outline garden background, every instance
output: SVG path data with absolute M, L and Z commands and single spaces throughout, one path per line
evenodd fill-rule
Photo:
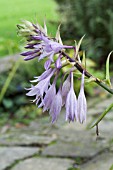
M 49 157 L 48 161 L 52 164 L 47 170 L 51 170 L 59 165 L 59 170 L 67 169 L 74 170 L 81 168 L 100 170 L 104 168 L 107 170 L 112 170 L 113 166 L 113 146 L 112 148 L 113 140 L 113 136 L 109 129 L 113 129 L 112 120 L 113 120 L 112 111 L 110 113 L 103 122 L 100 128 L 100 130 L 103 134 L 96 143 L 95 129 L 87 132 L 87 130 L 94 121 L 106 108 L 113 101 L 110 95 L 94 83 L 86 84 L 85 86 L 85 90 L 88 101 L 88 115 L 90 115 L 85 126 L 81 126 L 75 123 L 74 125 L 68 125 L 64 123 L 64 118 L 61 113 L 61 119 L 53 126 L 49 125 L 50 121 L 48 113 L 42 113 L 42 110 L 37 108 L 35 104 L 30 103 L 30 99 L 25 96 L 26 92 L 25 88 L 29 88 L 29 80 L 32 80 L 34 76 L 40 75 L 44 70 L 43 65 L 44 61 L 39 62 L 35 59 L 31 61 L 23 61 L 23 57 L 19 54 L 24 50 L 25 40 L 18 36 L 17 29 L 17 24 L 21 23 L 21 20 L 28 20 L 35 23 L 37 22 L 43 25 L 43 21 L 46 20 L 48 31 L 50 36 L 54 37 L 56 33 L 57 28 L 61 23 L 61 37 L 64 43 L 68 45 L 74 45 L 74 39 L 78 42 L 83 35 L 85 35 L 80 50 L 86 50 L 86 65 L 89 72 L 103 80 L 105 79 L 105 63 L 109 52 L 113 50 L 113 2 L 110 0 L 46 0 L 43 1 L 39 0 L 8 0 L 0 0 L 0 81 L 0 128 L 0 149 L 5 149 L 4 153 L 5 157 L 4 160 L 0 155 L 1 170 L 9 170 L 14 167 L 16 170 L 20 167 L 27 170 L 31 170 L 29 161 L 28 163 L 29 167 L 27 167 L 27 163 L 20 165 L 15 168 L 15 165 L 22 160 L 33 157 L 34 158 L 40 157 L 41 152 L 45 162 L 46 157 Z M 21 151 L 13 148 L 15 146 L 23 147 L 24 146 L 32 147 L 36 148 L 24 156 L 23 155 L 24 150 L 17 159 L 13 153 L 12 160 L 8 162 L 9 157 L 7 156 L 10 150 L 6 150 L 11 146 L 13 146 L 11 151 L 18 154 Z M 39 170 L 47 166 L 48 168 L 48 164 L 43 164 L 42 157 L 38 161 L 36 160 L 31 161 L 34 166 L 41 163 L 42 167 L 39 167 Z M 113 55 L 111 55 L 110 62 L 110 73 L 112 85 L 113 85 Z M 80 82 L 74 84 L 77 94 L 78 94 Z M 42 151 L 44 146 L 51 147 L 46 150 Z M 95 167 L 94 162 L 97 162 L 99 169 Z M 75 133 L 78 139 L 74 139 L 73 135 Z M 52 161 L 50 157 L 54 157 L 55 161 Z M 71 50 L 67 52 L 71 55 L 72 51 Z M 30 130 L 30 134 L 26 135 Z M 35 170 L 35 166 L 31 169 Z M 84 134 L 86 135 L 84 140 Z

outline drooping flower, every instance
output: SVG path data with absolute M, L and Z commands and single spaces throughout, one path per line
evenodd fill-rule
M 47 110 L 48 111 L 49 110 L 54 99 L 56 94 L 56 90 L 55 83 L 54 81 L 52 85 L 51 85 L 46 93 L 44 98 L 43 101 L 44 104 L 42 105 L 44 105 L 43 110 L 43 112 Z
M 67 95 L 70 89 L 71 83 L 70 79 L 71 81 L 70 73 L 67 78 L 64 82 L 62 86 L 62 104 L 63 106 L 66 102 Z
M 54 122 L 58 119 L 58 115 L 60 114 L 62 106 L 62 99 L 61 90 L 60 88 L 55 96 L 53 101 L 52 102 L 49 113 L 50 113 L 50 115 L 52 118 L 52 123 L 56 123 Z
M 40 95 L 39 89 L 35 86 L 32 85 L 31 88 L 25 89 L 30 91 L 25 95 L 30 96 L 34 96 L 38 94 Z
M 30 96 L 36 96 L 34 100 L 30 100 L 34 103 L 36 103 L 37 106 L 39 102 L 42 98 L 42 96 L 40 94 L 39 88 L 38 90 L 35 86 L 32 85 L 31 88 L 25 90 L 29 90 L 29 92 L 25 95 Z
M 39 104 L 40 99 L 42 104 L 43 100 L 43 96 L 45 92 L 46 93 L 48 90 L 50 84 L 50 80 L 54 73 L 55 73 L 56 69 L 50 69 L 46 71 L 40 76 L 35 80 L 31 81 L 34 82 L 38 82 L 38 84 L 34 86 L 32 84 L 31 88 L 27 89 L 30 91 L 25 95 L 30 96 L 36 96 L 36 98 L 32 101 L 35 102 L 37 103 L 35 104 Z M 41 106 L 42 108 L 42 105 Z
M 43 96 L 44 92 L 46 92 L 48 89 L 48 87 L 50 83 L 50 79 L 52 75 L 51 75 L 46 78 L 40 81 L 35 87 L 40 91 L 40 95 Z
M 43 107 L 43 112 L 48 111 L 50 108 L 56 94 L 56 82 L 58 74 L 58 71 L 57 73 L 52 84 L 51 86 L 50 84 L 50 86 L 47 91 L 46 91 L 44 96 L 39 106 L 37 107 Z
M 35 76 L 36 79 L 30 82 L 37 82 L 42 80 L 46 78 L 52 73 L 53 69 L 51 68 L 45 71 L 39 76 L 37 77 Z M 55 71 L 55 70 L 54 69 L 54 71 Z
M 86 97 L 85 98 L 84 87 L 84 73 L 83 71 L 81 82 L 81 86 L 78 98 L 78 102 L 77 106 L 78 106 L 77 114 L 77 118 L 80 123 L 84 123 L 82 122 L 86 121 L 87 106 Z
M 71 84 L 70 89 L 67 95 L 65 107 L 66 107 L 66 121 L 70 120 L 69 121 L 69 122 L 72 121 L 74 121 L 75 117 L 76 119 L 77 111 L 77 101 L 76 96 L 74 91 L 73 82 L 73 72 L 69 73 L 71 74 Z

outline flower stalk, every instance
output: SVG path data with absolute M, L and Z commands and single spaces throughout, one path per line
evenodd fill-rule
M 84 37 L 84 36 L 80 39 L 79 43 L 74 46 L 63 45 L 60 35 L 60 28 L 59 26 L 55 38 L 49 37 L 47 33 L 47 27 L 44 21 L 44 28 L 38 24 L 34 24 L 28 21 L 23 21 L 23 24 L 17 26 L 19 35 L 26 38 L 28 44 L 24 47 L 29 50 L 20 54 L 25 57 L 24 59 L 25 61 L 30 60 L 37 58 L 39 62 L 43 59 L 45 61 L 44 66 L 45 71 L 38 77 L 35 77 L 35 80 L 31 81 L 31 83 L 35 83 L 36 85 L 31 84 L 31 86 L 28 90 L 30 91 L 26 94 L 29 96 L 35 96 L 34 101 L 38 107 L 43 107 L 43 111 L 48 111 L 52 119 L 52 123 L 56 122 L 63 106 L 66 108 L 66 113 L 65 120 L 71 122 L 78 121 L 82 123 L 86 121 L 87 109 L 87 104 L 84 89 L 84 75 L 89 79 L 93 78 L 93 82 L 94 82 L 113 95 L 113 90 L 109 86 L 105 84 L 105 82 L 94 76 L 89 72 L 87 70 L 83 65 L 79 55 L 79 51 L 81 43 Z M 76 97 L 74 86 L 74 80 L 73 73 L 77 70 L 82 74 L 80 91 L 78 97 Z M 98 125 L 98 124 L 113 106 L 112 103 L 106 110 L 96 122 L 93 127 Z M 56 83 L 58 79 L 61 72 L 65 67 L 67 68 L 66 72 L 62 74 L 64 74 L 63 78 L 61 78 L 61 83 L 57 90 Z M 107 78 L 110 83 L 109 68 L 109 58 L 108 56 L 107 65 Z M 70 57 L 66 52 L 67 49 L 70 49 L 74 51 L 74 55 Z

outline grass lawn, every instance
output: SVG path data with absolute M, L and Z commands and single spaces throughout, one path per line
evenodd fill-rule
M 56 13 L 56 5 L 54 1 L 54 0 L 12 0 L 0 0 L 0 42 L 0 57 L 4 56 L 5 55 L 15 53 L 19 51 L 21 40 L 17 35 L 16 30 L 16 26 L 19 22 L 20 24 L 21 19 L 26 19 L 35 22 L 37 21 L 42 24 L 45 17 L 46 15 L 46 19 L 49 30 L 52 34 L 54 34 L 56 30 L 56 26 L 50 22 L 48 21 L 57 21 L 58 17 L 58 16 Z

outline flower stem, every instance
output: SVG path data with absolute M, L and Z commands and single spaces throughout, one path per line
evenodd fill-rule
M 104 82 L 103 83 L 101 79 L 100 81 L 100 79 L 95 77 L 91 74 L 84 68 L 83 67 L 80 63 L 76 62 L 74 66 L 82 73 L 84 69 L 84 72 L 85 76 L 89 77 L 87 78 L 93 77 L 95 79 L 95 83 L 96 83 L 110 93 L 113 94 L 113 89 L 109 88 Z
M 110 93 L 113 94 L 113 89 L 109 88 L 103 81 L 98 78 L 97 78 L 88 72 L 82 65 L 80 65 L 82 64 L 77 61 L 76 63 L 75 60 L 70 57 L 67 53 L 63 52 L 62 53 L 63 55 L 67 57 L 70 62 L 75 62 L 75 64 L 74 65 L 82 74 L 84 70 L 84 72 L 85 76 L 89 78 L 93 77 L 95 79 L 95 83 L 96 83 Z

